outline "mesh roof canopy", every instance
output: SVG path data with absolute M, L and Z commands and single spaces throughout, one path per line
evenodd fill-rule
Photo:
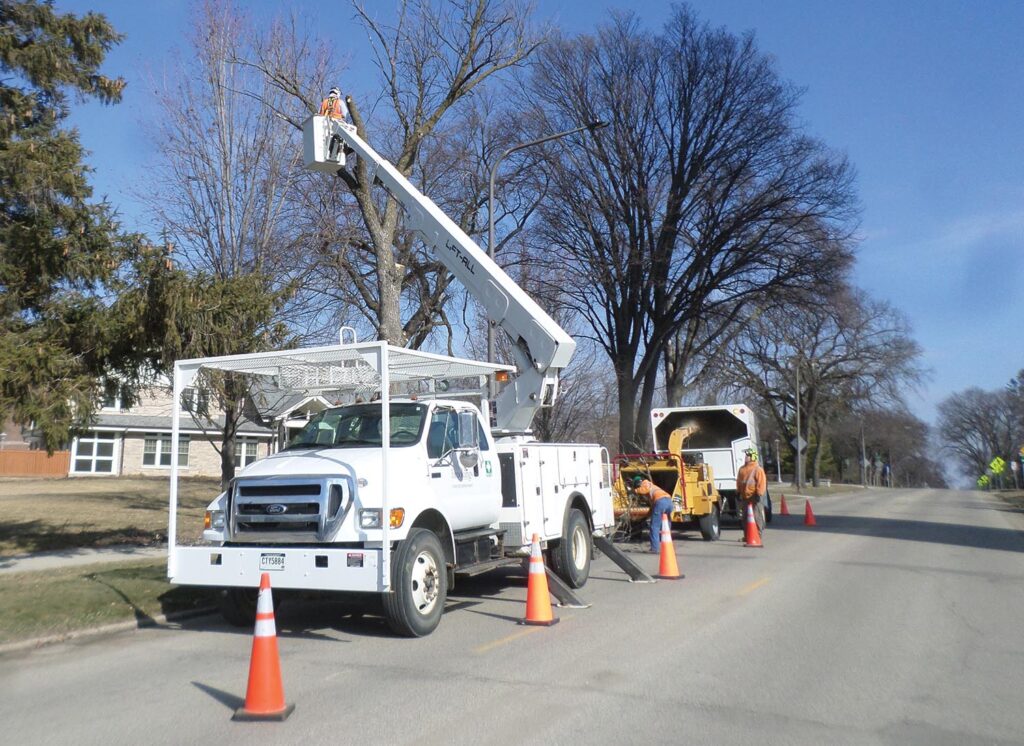
M 310 391 L 376 387 L 382 384 L 381 360 L 386 349 L 389 383 L 404 383 L 489 375 L 499 371 L 515 371 L 514 366 L 485 363 L 388 345 L 382 342 L 374 342 L 188 360 L 179 361 L 176 366 L 190 378 L 201 370 L 219 370 L 273 378 L 277 388 Z

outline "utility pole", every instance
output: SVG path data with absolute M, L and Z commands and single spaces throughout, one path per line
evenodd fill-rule
M 867 468 L 864 426 L 863 420 L 861 426 L 861 482 L 863 487 L 867 486 L 866 480 Z
M 781 476 L 781 452 L 779 446 L 779 441 L 777 438 L 775 441 L 775 458 L 777 466 L 777 480 L 780 485 L 782 481 Z
M 796 487 L 798 494 L 802 489 L 803 464 L 801 444 L 800 401 L 801 396 L 800 391 L 800 360 L 797 360 L 796 369 L 796 473 Z

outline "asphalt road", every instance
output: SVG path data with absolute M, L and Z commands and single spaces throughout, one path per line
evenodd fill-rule
M 459 585 L 438 631 L 420 641 L 393 638 L 378 617 L 348 618 L 336 605 L 303 603 L 281 606 L 278 622 L 285 695 L 297 709 L 285 723 L 233 723 L 229 717 L 244 697 L 251 637 L 210 619 L 59 645 L 0 658 L 0 721 L 5 743 L 432 744 L 752 744 L 944 744 L 1024 742 L 1024 517 L 982 493 L 876 490 L 813 500 L 818 527 L 802 526 L 803 500 L 788 498 L 794 517 L 778 516 L 764 536 L 764 549 L 743 548 L 737 529 L 725 530 L 721 542 L 705 543 L 693 534 L 676 534 L 675 548 L 685 580 L 634 585 L 605 558 L 599 558 L 583 594 L 592 608 L 555 610 L 561 621 L 550 629 L 517 625 L 525 610 L 525 580 L 510 573 Z M 653 572 L 658 560 L 637 547 L 636 560 Z

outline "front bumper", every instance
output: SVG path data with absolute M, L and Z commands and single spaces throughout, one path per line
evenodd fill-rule
M 334 591 L 381 592 L 385 590 L 381 571 L 382 561 L 382 549 L 348 549 L 305 547 L 245 547 L 231 546 L 227 547 L 174 547 L 168 557 L 168 578 L 174 584 L 222 587 L 259 587 L 262 572 L 268 572 L 273 588 Z M 261 570 L 261 555 L 279 555 L 274 558 L 284 566 L 280 570 Z

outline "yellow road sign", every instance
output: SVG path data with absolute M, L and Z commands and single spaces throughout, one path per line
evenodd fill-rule
M 1000 474 L 1004 471 L 1006 466 L 1006 462 L 1002 458 L 997 456 L 990 462 L 989 466 L 992 471 L 996 474 Z

